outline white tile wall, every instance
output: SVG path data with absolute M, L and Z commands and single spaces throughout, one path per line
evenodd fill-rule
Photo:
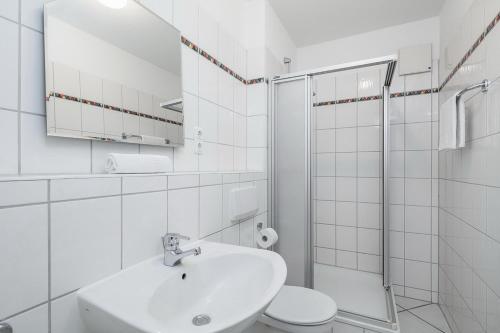
M 497 231 L 499 226 L 500 216 L 498 211 L 499 199 L 497 195 L 499 183 L 498 170 L 499 166 L 498 123 L 497 88 L 495 83 L 487 94 L 470 94 L 466 103 L 468 133 L 466 147 L 460 150 L 439 152 L 439 302 L 452 329 L 457 332 L 473 331 L 480 332 L 495 332 L 500 331 L 498 305 L 500 301 L 500 271 L 499 267 L 500 245 Z M 446 63 L 441 72 L 440 80 L 443 81 L 451 70 L 500 11 L 500 2 L 491 0 L 470 1 L 470 8 L 463 6 L 464 13 L 442 16 L 441 23 L 449 27 L 442 37 L 445 41 L 441 48 L 441 57 Z M 440 95 L 440 103 L 447 99 L 455 90 L 463 88 L 483 79 L 496 80 L 499 74 L 498 44 L 500 40 L 499 29 L 497 24 L 458 72 L 444 88 Z M 477 67 L 476 71 L 465 71 L 473 65 Z
M 43 30 L 42 9 L 44 0 L 9 1 L 0 7 L 0 33 L 6 46 L 0 54 L 0 152 L 0 175 L 22 176 L 10 181 L 0 179 L 0 225 L 2 235 L 12 235 L 4 245 L 17 251 L 0 251 L 1 262 L 12 262 L 12 273 L 0 276 L 0 298 L 13 298 L 15 302 L 0 302 L 0 321 L 7 319 L 19 333 L 38 331 L 87 333 L 78 313 L 75 290 L 107 275 L 161 252 L 160 236 L 167 231 L 186 233 L 196 239 L 204 235 L 213 240 L 255 247 L 256 224 L 261 221 L 267 226 L 267 183 L 265 173 L 243 174 L 247 169 L 265 170 L 267 158 L 267 84 L 244 85 L 186 47 L 182 46 L 186 145 L 177 149 L 47 137 L 44 96 Z M 104 172 L 104 159 L 108 152 L 159 154 L 172 157 L 173 171 L 238 171 L 224 178 L 237 187 L 240 182 L 255 182 L 259 192 L 259 215 L 247 221 L 226 223 L 223 217 L 225 186 L 221 174 L 135 176 L 90 176 Z M 182 34 L 246 78 L 248 62 L 253 61 L 231 33 L 222 29 L 217 21 L 200 9 L 197 0 L 140 0 L 143 4 L 180 29 Z M 86 88 L 95 86 L 83 84 L 82 95 L 90 94 L 108 104 L 121 105 L 121 88 L 103 80 L 101 96 Z M 104 128 L 93 128 L 90 110 L 77 108 L 75 112 L 81 112 L 85 131 L 119 135 L 123 130 L 122 125 L 111 127 L 111 120 L 105 117 Z M 197 125 L 202 128 L 202 154 L 195 154 L 194 129 Z M 59 176 L 30 179 L 23 176 L 35 174 L 83 174 L 87 176 Z M 131 108 L 148 107 L 143 95 L 129 102 Z M 251 133 L 247 134 L 247 116 L 253 116 Z M 125 125 L 137 128 L 144 124 L 130 124 L 125 121 Z M 83 75 L 79 79 L 83 82 L 93 81 Z M 63 75 L 62 79 L 71 81 L 71 76 Z M 80 88 L 71 93 L 79 97 Z M 121 115 L 116 122 L 122 124 Z
M 0 297 L 13 300 L 0 303 L 0 321 L 6 320 L 21 332 L 31 332 L 34 326 L 42 325 L 36 329 L 48 332 L 50 319 L 51 332 L 87 332 L 81 322 L 76 301 L 75 291 L 84 286 L 141 261 L 162 253 L 161 236 L 168 231 L 190 235 L 193 240 L 201 238 L 254 247 L 257 222 L 267 225 L 266 173 L 213 173 L 215 174 L 154 175 L 83 177 L 59 176 L 35 180 L 0 180 L 0 193 L 12 193 L 9 199 L 0 197 L 0 233 L 7 238 L 0 245 L 0 260 L 11 268 L 0 275 Z M 226 186 L 241 186 L 255 183 L 259 192 L 259 211 L 257 216 L 248 220 L 223 223 L 224 196 Z M 48 301 L 51 309 L 49 318 Z
M 381 158 L 380 121 L 382 104 L 376 100 L 367 102 L 342 103 L 334 106 L 318 107 L 314 109 L 315 139 L 315 164 L 316 185 L 314 191 L 315 198 L 316 246 L 316 260 L 321 263 L 378 273 L 380 273 L 380 208 L 378 204 L 380 197 Z M 380 93 L 379 83 L 380 69 L 365 72 L 349 72 L 315 78 L 316 101 L 320 102 L 376 95 Z

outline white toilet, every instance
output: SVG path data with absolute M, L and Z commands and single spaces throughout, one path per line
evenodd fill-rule
M 337 305 L 331 298 L 324 294 L 308 288 L 289 286 L 285 285 L 280 291 L 265 312 L 254 326 L 249 332 L 254 333 L 331 333 L 337 311 Z

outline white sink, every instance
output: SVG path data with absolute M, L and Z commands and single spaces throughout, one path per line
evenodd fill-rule
M 110 277 L 82 289 L 78 293 L 78 300 L 81 314 L 86 325 L 95 333 L 181 333 L 240 332 L 253 324 L 264 311 L 283 285 L 286 277 L 286 266 L 284 260 L 275 252 L 200 241 L 189 245 L 189 248 L 199 246 L 203 249 L 201 255 L 184 258 L 179 266 L 169 267 L 163 265 L 163 256 L 159 256 L 126 269 Z M 208 324 L 197 326 L 193 324 L 193 317 L 206 314 L 211 320 Z

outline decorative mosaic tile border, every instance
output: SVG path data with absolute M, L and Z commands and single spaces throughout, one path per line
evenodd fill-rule
M 89 100 L 63 94 L 55 92 L 51 92 L 45 101 L 49 101 L 51 97 L 80 103 L 94 106 L 103 108 L 104 109 L 112 111 L 121 112 L 127 114 L 134 115 L 140 117 L 163 122 L 180 126 L 184 125 L 179 122 L 174 121 L 164 118 L 151 115 L 130 110 L 109 105 Z
M 249 85 L 261 83 L 268 83 L 268 80 L 265 78 L 260 78 L 248 80 L 244 78 L 233 70 L 221 62 L 204 50 L 183 36 L 181 36 L 181 42 L 189 48 L 199 54 L 206 59 L 245 85 Z
M 374 95 L 376 96 L 371 96 L 358 98 L 354 98 L 338 100 L 320 102 L 318 103 L 314 103 L 313 106 L 316 107 L 331 105 L 350 103 L 369 101 L 374 100 L 378 100 L 382 99 L 382 95 Z M 391 93 L 390 98 L 397 98 L 407 96 L 412 96 L 430 94 L 439 92 L 439 88 L 434 88 L 430 89 L 426 89 L 418 90 L 414 91 L 404 92 Z
M 500 21 L 500 12 L 496 16 L 489 24 L 486 28 L 476 40 L 474 43 L 453 69 L 442 83 L 439 88 L 440 91 L 447 85 L 454 76 L 466 62 L 474 52 L 484 40 L 489 33 L 495 28 Z

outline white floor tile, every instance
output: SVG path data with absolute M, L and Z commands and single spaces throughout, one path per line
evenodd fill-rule
M 440 333 L 440 331 L 423 321 L 418 318 L 409 312 L 405 311 L 398 314 L 400 325 L 400 329 L 401 333 Z
M 395 298 L 396 300 L 396 304 L 402 308 L 406 310 L 412 309 L 418 307 L 429 304 L 429 302 L 427 302 L 419 300 L 409 298 L 400 296 L 396 296 Z
M 451 332 L 445 319 L 438 305 L 436 304 L 431 304 L 426 306 L 421 307 L 410 310 L 411 313 L 435 327 L 444 332 L 449 333 Z

